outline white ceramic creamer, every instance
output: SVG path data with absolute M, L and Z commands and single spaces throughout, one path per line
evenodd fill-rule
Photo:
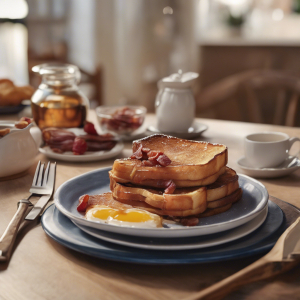
M 178 73 L 173 74 L 168 77 L 164 78 L 158 82 L 159 91 L 156 97 L 155 105 L 157 121 L 157 129 L 162 132 L 186 132 L 193 122 L 195 115 L 195 100 L 191 88 L 196 79 L 199 75 L 196 73 L 191 72 L 183 73 L 179 69 Z

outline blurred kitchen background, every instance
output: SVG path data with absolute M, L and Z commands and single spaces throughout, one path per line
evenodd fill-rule
M 30 71 L 34 65 L 49 62 L 66 62 L 76 64 L 82 72 L 82 81 L 80 88 L 89 97 L 92 107 L 107 104 L 138 104 L 143 105 L 153 112 L 158 80 L 179 70 L 199 72 L 200 76 L 194 90 L 197 103 L 197 116 L 233 120 L 300 126 L 300 107 L 298 101 L 300 90 L 300 0 L 90 0 L 0 0 L 0 78 L 9 78 L 19 85 L 30 84 L 37 88 L 40 80 Z

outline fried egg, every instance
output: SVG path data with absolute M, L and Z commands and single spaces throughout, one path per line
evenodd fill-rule
M 85 216 L 87 220 L 94 221 L 102 223 L 111 224 L 124 227 L 155 228 L 162 227 L 162 218 L 155 214 L 153 214 L 141 209 L 131 208 L 125 209 L 123 210 L 103 205 L 94 205 L 86 212 Z

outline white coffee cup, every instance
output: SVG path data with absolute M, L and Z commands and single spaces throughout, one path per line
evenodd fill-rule
M 289 155 L 289 151 L 292 147 L 293 143 L 300 140 L 299 138 L 295 137 L 290 138 L 287 134 L 280 132 L 261 132 L 263 133 L 258 133 L 247 135 L 244 141 L 244 145 L 245 155 L 246 159 L 250 166 L 258 168 L 264 168 L 275 167 L 281 164 L 287 159 Z

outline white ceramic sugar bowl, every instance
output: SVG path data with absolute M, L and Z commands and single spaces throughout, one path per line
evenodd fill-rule
M 193 122 L 195 115 L 195 101 L 191 87 L 199 75 L 193 72 L 182 73 L 180 69 L 177 73 L 173 74 L 168 77 L 164 78 L 158 82 L 159 91 L 156 97 L 155 105 L 157 121 L 157 129 L 162 132 L 186 132 Z

